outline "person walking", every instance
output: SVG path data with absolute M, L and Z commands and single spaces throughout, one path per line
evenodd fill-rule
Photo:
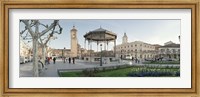
M 75 58 L 73 56 L 73 64 L 75 64 Z
M 134 57 L 130 58 L 132 59 L 132 65 L 134 62 Z
M 48 63 L 48 58 L 46 57 L 45 61 L 45 65 L 49 64 Z
M 48 57 L 48 64 L 50 64 L 50 57 Z
M 69 65 L 71 62 L 71 58 L 69 56 Z
M 56 62 L 56 58 L 54 56 L 53 61 L 54 65 Z

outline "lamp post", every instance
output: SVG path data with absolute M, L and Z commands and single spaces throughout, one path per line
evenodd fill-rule
M 101 52 L 100 62 L 100 66 L 102 66 L 102 44 L 100 44 Z
M 66 58 L 65 55 L 65 46 L 64 48 L 64 54 L 63 52 L 64 56 L 64 64 L 66 62 L 65 59 Z
M 122 61 L 122 56 L 123 50 L 122 48 L 120 58 Z
M 65 59 L 64 54 L 65 46 L 63 50 L 62 51 L 62 55 L 63 61 L 65 64 Z

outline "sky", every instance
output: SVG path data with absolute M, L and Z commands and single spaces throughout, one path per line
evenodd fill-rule
M 165 42 L 171 41 L 175 43 L 179 43 L 178 35 L 179 36 L 180 35 L 181 21 L 179 20 L 170 20 L 162 19 L 164 20 L 141 19 L 143 20 L 137 19 L 106 19 L 67 19 L 63 20 L 59 20 L 60 25 L 63 29 L 62 34 L 53 34 L 58 38 L 54 40 L 52 40 L 47 44 L 52 48 L 58 49 L 62 49 L 65 47 L 66 49 L 70 49 L 70 31 L 73 27 L 73 24 L 77 30 L 78 43 L 84 48 L 84 40 L 85 40 L 83 36 L 87 32 L 100 28 L 100 27 L 107 30 L 112 31 L 112 32 L 117 34 L 117 38 L 116 43 L 117 45 L 122 43 L 122 38 L 125 32 L 127 34 L 128 38 L 128 42 L 138 41 L 142 41 L 146 43 L 164 45 Z M 38 20 L 43 24 L 47 25 L 46 24 L 50 25 L 53 21 L 54 20 L 45 19 L 47 20 L 42 19 L 44 20 Z M 20 23 L 20 33 L 23 29 L 24 31 L 25 26 L 21 21 Z M 109 43 L 109 47 L 108 48 L 109 50 L 113 49 L 113 44 L 115 43 Z M 96 48 L 96 43 L 93 43 L 92 46 L 95 51 Z M 41 26 L 39 31 L 45 30 L 44 29 L 44 27 Z M 49 34 L 45 34 L 42 38 L 46 37 Z M 25 33 L 21 36 L 25 36 L 26 33 Z M 55 29 L 58 30 L 58 28 Z M 28 43 L 31 44 L 31 42 Z

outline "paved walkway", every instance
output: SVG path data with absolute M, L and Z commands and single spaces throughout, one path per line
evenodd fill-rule
M 82 69 L 87 68 L 100 67 L 100 66 L 99 62 L 94 63 L 86 62 L 82 61 L 84 60 L 76 60 L 75 64 L 70 63 L 72 64 L 67 63 L 69 62 L 64 63 L 63 61 L 58 59 L 56 62 L 56 64 L 53 64 L 52 60 L 50 63 L 51 64 L 46 65 L 46 68 L 48 69 L 43 70 L 45 71 L 41 73 L 40 76 L 43 77 L 57 77 L 59 76 L 57 72 L 57 69 Z M 30 63 L 20 64 L 20 77 L 32 77 L 32 69 L 33 67 L 32 62 L 28 62 Z M 120 63 L 120 64 L 116 62 L 115 63 L 109 64 L 103 64 L 103 66 L 107 66 L 120 65 L 128 63 L 126 62 Z
M 62 60 L 58 60 L 57 59 L 56 64 L 53 64 L 52 60 L 51 63 L 47 65 L 46 64 L 46 69 L 39 75 L 42 77 L 59 77 L 58 73 L 57 72 L 58 69 L 80 69 L 89 68 L 100 67 L 100 66 L 99 62 L 95 63 L 85 62 L 82 60 L 76 60 L 76 63 L 74 64 L 69 64 L 68 62 L 64 63 L 63 62 Z M 20 64 L 20 77 L 32 77 L 33 73 L 32 75 L 32 70 L 33 66 L 31 62 L 24 64 Z M 123 60 L 125 61 L 119 62 L 121 63 L 117 62 L 109 64 L 103 64 L 103 67 L 109 66 L 120 65 L 128 64 L 133 65 L 133 64 L 136 65 L 144 65 L 142 64 L 136 64 L 131 62 L 133 61 L 127 61 Z M 168 65 L 164 65 L 166 66 L 175 65 L 173 64 L 166 64 Z M 153 64 L 154 66 L 156 65 L 160 65 L 158 64 Z

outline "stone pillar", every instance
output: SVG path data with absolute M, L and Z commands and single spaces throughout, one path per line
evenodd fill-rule
M 98 48 L 99 42 L 97 40 L 97 51 L 98 53 Z

